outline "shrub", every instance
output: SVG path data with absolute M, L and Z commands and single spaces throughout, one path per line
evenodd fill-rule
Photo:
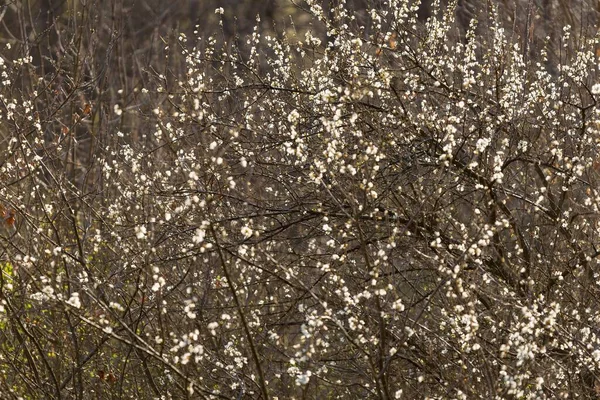
M 15 398 L 502 398 L 596 398 L 600 385 L 596 377 L 600 357 L 598 261 L 598 148 L 600 141 L 598 38 L 584 20 L 570 19 L 574 26 L 552 25 L 548 18 L 562 3 L 545 5 L 456 3 L 433 5 L 426 20 L 419 4 L 405 0 L 377 1 L 350 11 L 343 0 L 324 11 L 324 5 L 312 0 L 298 6 L 312 22 L 266 35 L 259 24 L 246 36 L 229 37 L 217 29 L 208 37 L 176 23 L 184 20 L 167 9 L 161 18 L 172 23 L 152 26 L 133 15 L 128 2 L 69 3 L 39 33 L 22 18 L 22 39 L 7 37 L 2 55 L 0 185 L 2 232 L 0 392 Z M 514 6 L 527 12 L 510 21 L 508 10 Z M 218 10 L 210 16 L 218 23 L 230 10 Z

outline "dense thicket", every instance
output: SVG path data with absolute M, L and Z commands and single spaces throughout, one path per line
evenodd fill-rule
M 600 105 L 598 14 L 593 2 L 561 0 L 417 3 L 409 0 L 328 2 L 246 1 L 31 1 L 6 2 L 0 10 L 0 325 L 0 397 L 8 399 L 353 398 L 517 399 L 596 398 L 600 395 L 599 173 Z

